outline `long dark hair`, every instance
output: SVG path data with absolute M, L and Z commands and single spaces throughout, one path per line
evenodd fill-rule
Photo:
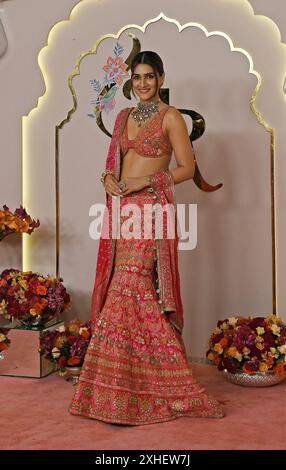
M 138 53 L 134 56 L 134 57 L 131 64 L 131 88 L 133 96 L 135 97 L 133 86 L 132 78 L 134 73 L 135 67 L 139 64 L 146 64 L 151 66 L 156 77 L 156 94 L 158 90 L 158 78 L 157 74 L 161 75 L 162 76 L 164 72 L 164 68 L 162 60 L 158 54 L 156 52 L 152 51 L 142 51 Z M 160 95 L 160 89 L 159 91 L 159 97 Z

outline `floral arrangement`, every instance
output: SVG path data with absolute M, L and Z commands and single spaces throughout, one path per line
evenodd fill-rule
M 97 118 L 104 109 L 107 113 L 115 107 L 115 96 L 118 86 L 122 84 L 124 78 L 128 77 L 128 65 L 120 56 L 123 52 L 123 47 L 117 42 L 114 47 L 114 57 L 109 56 L 105 65 L 103 67 L 104 73 L 103 85 L 98 80 L 94 79 L 90 80 L 91 87 L 95 93 L 95 99 L 93 99 L 91 103 L 95 105 L 93 114 L 88 114 L 89 117 Z
M 91 330 L 90 321 L 86 322 L 76 319 L 72 319 L 63 326 L 53 331 L 47 331 L 41 334 L 40 343 L 41 354 L 46 358 L 49 359 L 54 368 L 59 367 L 59 375 L 66 375 L 68 367 L 82 366 L 91 335 Z
M 243 372 L 248 374 L 273 372 L 277 375 L 283 375 L 286 365 L 286 328 L 281 319 L 274 315 L 265 318 L 263 317 L 231 317 L 218 322 L 209 340 L 209 349 L 206 354 L 207 358 L 216 364 L 220 371 L 225 369 L 231 373 Z
M 49 275 L 45 277 L 37 273 L 30 271 L 25 272 L 15 269 L 5 269 L 0 276 L 0 315 L 9 320 L 16 319 L 35 323 L 44 322 L 58 315 L 69 307 L 70 303 L 70 297 L 62 283 L 63 279 Z
M 5 204 L 1 210 L 0 208 L 0 241 L 9 234 L 17 232 L 20 233 L 26 233 L 31 234 L 40 224 L 39 220 L 35 221 L 29 216 L 24 208 L 20 204 L 20 208 L 17 208 L 13 214 Z
M 1 352 L 8 349 L 10 345 L 11 341 L 7 336 L 9 329 L 5 328 L 0 328 L 0 355 L 1 353 Z

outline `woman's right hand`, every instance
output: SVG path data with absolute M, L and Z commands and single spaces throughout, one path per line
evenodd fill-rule
M 104 187 L 106 192 L 111 196 L 117 196 L 122 194 L 122 192 L 120 190 L 119 184 L 116 178 L 111 174 L 109 174 L 105 177 L 104 182 Z

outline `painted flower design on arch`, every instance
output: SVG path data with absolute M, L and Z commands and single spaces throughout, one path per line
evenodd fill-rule
M 98 118 L 101 112 L 104 111 L 108 113 L 113 110 L 116 104 L 115 95 L 119 88 L 122 84 L 124 79 L 130 77 L 127 71 L 128 65 L 121 56 L 124 50 L 120 43 L 116 42 L 113 50 L 114 56 L 108 56 L 106 63 L 102 68 L 105 73 L 103 79 L 102 83 L 95 78 L 90 80 L 91 86 L 96 97 L 90 102 L 94 107 L 94 112 L 88 114 L 89 117 Z
M 107 60 L 107 64 L 103 66 L 103 70 L 107 73 L 105 80 L 109 83 L 112 81 L 120 85 L 122 84 L 124 78 L 128 76 L 128 71 L 127 73 L 126 69 L 128 65 L 127 64 L 123 62 L 123 58 L 118 56 L 114 58 L 110 56 L 109 56 Z

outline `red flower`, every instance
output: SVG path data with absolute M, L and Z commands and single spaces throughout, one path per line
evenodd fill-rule
M 67 361 L 65 357 L 63 356 L 60 357 L 58 362 L 60 367 L 65 366 L 67 363 Z
M 255 371 L 251 363 L 249 362 L 245 362 L 243 365 L 243 372 L 247 373 L 248 374 L 253 374 Z
M 272 333 L 268 332 L 266 332 L 263 336 L 264 342 L 266 349 L 270 349 L 270 347 L 275 347 L 275 339 Z
M 257 318 L 253 318 L 249 323 L 249 326 L 253 329 L 255 330 L 258 327 L 264 327 L 265 329 L 266 325 L 265 318 L 263 317 L 255 317 Z
M 214 335 L 211 337 L 211 341 L 213 345 L 220 342 L 220 340 L 224 337 L 223 333 L 221 333 L 219 334 Z
M 75 357 L 71 357 L 67 362 L 68 365 L 72 366 L 79 365 L 81 362 L 81 358 L 77 357 L 79 356 L 73 356 Z
M 222 362 L 223 368 L 228 370 L 231 373 L 235 373 L 236 371 L 236 369 L 232 362 L 229 358 L 224 358 Z
M 77 339 L 77 336 L 71 335 L 69 335 L 67 339 L 68 339 L 69 344 L 73 344 Z

